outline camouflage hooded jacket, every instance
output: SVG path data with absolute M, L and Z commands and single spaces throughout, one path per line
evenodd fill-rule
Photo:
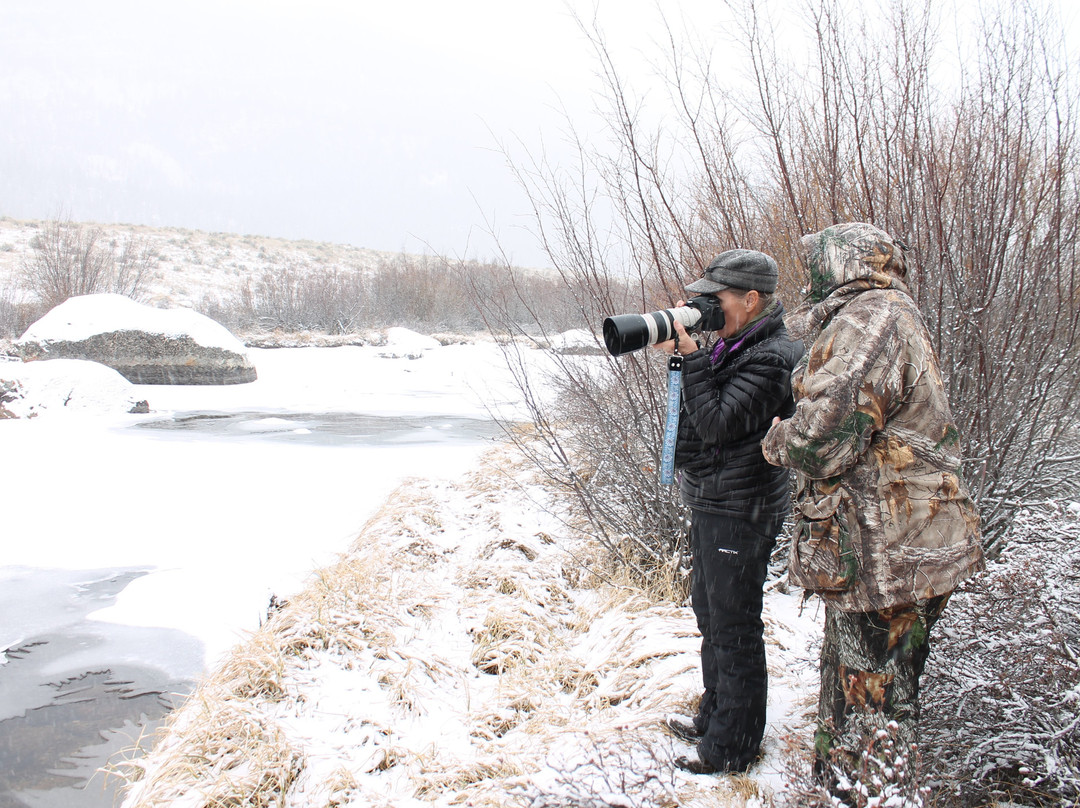
M 907 271 L 902 251 L 887 234 L 867 224 L 844 224 L 804 238 L 811 274 L 810 300 L 788 318 L 789 329 L 811 346 L 793 376 L 795 415 L 771 428 L 761 444 L 767 461 L 796 471 L 798 502 L 789 571 L 794 582 L 821 595 L 843 611 L 878 611 L 947 593 L 983 566 L 977 513 L 960 474 L 959 434 L 952 418 L 936 358 L 922 318 L 902 279 Z

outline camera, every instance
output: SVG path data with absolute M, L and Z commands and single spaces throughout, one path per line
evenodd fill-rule
M 712 295 L 699 295 L 688 301 L 686 305 L 644 314 L 627 314 L 608 317 L 603 321 L 603 334 L 606 347 L 611 355 L 616 356 L 635 351 L 648 346 L 674 339 L 676 335 L 674 325 L 677 320 L 688 330 L 707 331 L 721 330 L 724 326 L 724 315 L 717 298 Z

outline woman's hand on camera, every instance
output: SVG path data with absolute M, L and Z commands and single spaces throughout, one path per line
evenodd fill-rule
M 677 339 L 679 347 L 679 353 L 682 355 L 687 355 L 696 351 L 700 348 L 697 342 L 690 336 L 681 322 L 675 321 L 674 326 L 677 336 L 675 340 L 671 340 L 652 346 L 666 354 L 670 355 L 674 353 L 675 345 Z M 683 305 L 684 301 L 679 301 L 678 305 Z
M 684 355 L 692 353 L 700 348 L 696 340 L 688 334 L 684 325 L 680 322 L 676 321 L 674 324 L 674 328 L 677 334 L 677 339 L 679 346 L 679 352 Z M 682 305 L 682 300 L 679 304 Z

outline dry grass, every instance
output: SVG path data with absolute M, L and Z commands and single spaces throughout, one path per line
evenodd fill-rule
M 170 733 L 156 751 L 153 768 L 144 769 L 145 762 L 132 763 L 127 776 L 134 778 L 144 771 L 148 774 L 134 782 L 128 797 L 129 804 L 144 806 L 182 805 L 215 806 L 251 806 L 261 808 L 284 806 L 289 788 L 304 765 L 302 754 L 292 747 L 281 730 L 252 707 L 252 702 L 235 700 L 206 688 L 193 697 L 170 727 Z
M 698 639 L 689 610 L 581 569 L 562 549 L 568 540 L 559 521 L 539 507 L 522 506 L 517 468 L 505 451 L 497 449 L 473 478 L 458 483 L 408 482 L 369 523 L 341 561 L 320 571 L 217 669 L 173 717 L 152 755 L 124 767 L 132 784 L 125 808 L 174 805 L 196 808 L 239 805 L 321 808 L 351 805 L 394 805 L 415 800 L 430 805 L 716 806 L 772 803 L 768 788 L 745 778 L 692 778 L 674 773 L 675 742 L 661 727 L 665 714 L 688 707 L 698 689 Z

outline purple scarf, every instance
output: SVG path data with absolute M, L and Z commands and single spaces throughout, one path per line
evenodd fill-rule
M 737 341 L 728 346 L 725 340 L 721 337 L 713 348 L 711 355 L 711 362 L 714 366 L 720 363 L 723 359 L 739 350 L 747 338 L 751 335 L 766 322 L 769 318 L 763 314 L 761 318 L 747 330 L 738 337 Z

